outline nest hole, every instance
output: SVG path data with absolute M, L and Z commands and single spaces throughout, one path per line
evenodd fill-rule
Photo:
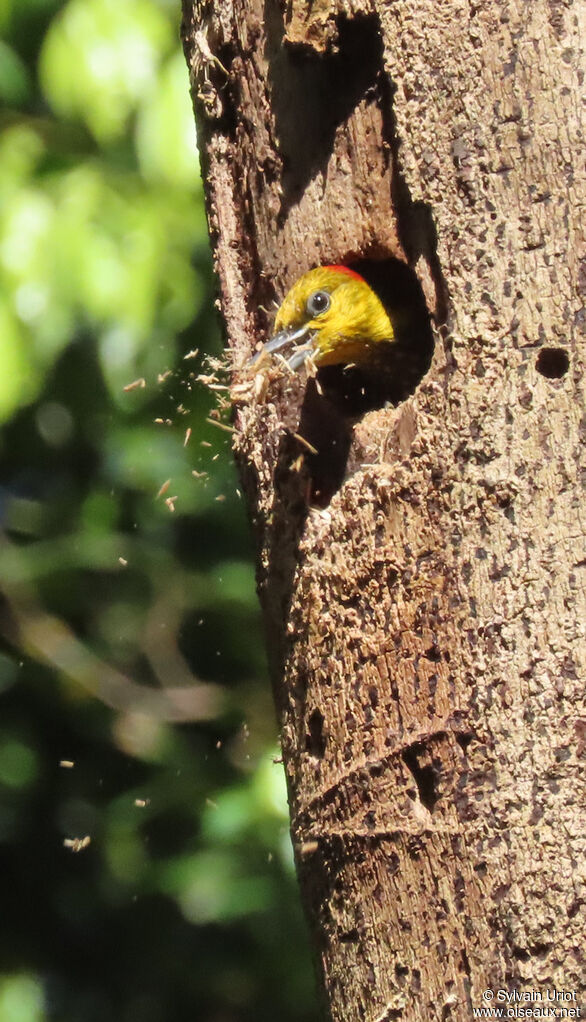
M 326 738 L 324 732 L 324 719 L 323 715 L 319 709 L 315 709 L 309 717 L 305 744 L 307 752 L 318 759 L 322 759 L 325 753 L 326 745 Z
M 360 260 L 347 265 L 362 276 L 378 296 L 389 315 L 394 330 L 394 343 L 384 347 L 376 366 L 326 366 L 318 372 L 318 384 L 325 395 L 341 413 L 349 417 L 359 417 L 367 412 L 390 405 L 395 406 L 412 394 L 430 367 L 434 344 L 430 315 L 420 283 L 414 271 L 401 260 L 388 259 L 384 261 Z
M 569 368 L 569 357 L 567 351 L 560 347 L 544 347 L 539 352 L 536 363 L 536 370 L 543 376 L 548 379 L 560 379 L 566 374 Z
M 365 413 L 389 406 L 395 406 L 412 394 L 430 367 L 434 344 L 430 315 L 421 286 L 414 271 L 401 260 L 390 258 L 382 261 L 363 259 L 346 264 L 364 278 L 378 296 L 389 315 L 394 330 L 394 343 L 385 346 L 375 367 L 359 365 L 322 367 L 317 374 L 317 379 L 308 381 L 301 413 L 299 432 L 315 450 L 306 460 L 312 481 L 312 503 L 324 507 L 344 481 L 354 425 Z

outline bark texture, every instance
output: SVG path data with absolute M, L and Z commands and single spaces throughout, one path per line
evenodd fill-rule
M 192 81 L 223 314 L 237 364 L 270 330 L 273 304 L 305 269 L 322 263 L 375 260 L 392 275 L 395 258 L 410 267 L 438 327 L 432 366 L 412 395 L 392 407 L 364 414 L 353 431 L 306 408 L 313 385 L 271 369 L 236 411 L 236 445 L 259 544 L 259 589 L 267 623 L 300 881 L 315 939 L 328 1013 L 336 1022 L 469 1019 L 485 988 L 578 990 L 584 978 L 584 825 L 583 802 L 585 602 L 584 512 L 579 481 L 580 442 L 584 440 L 584 313 L 579 290 L 586 278 L 579 209 L 585 198 L 580 108 L 584 8 L 570 0 L 318 0 L 218 0 L 213 4 L 184 0 L 184 36 Z M 304 417 L 313 424 L 312 444 L 328 429 L 345 453 L 345 472 L 319 510 L 307 506 L 311 456 L 293 434 L 302 431 Z

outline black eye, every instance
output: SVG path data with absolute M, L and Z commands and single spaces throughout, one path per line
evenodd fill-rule
M 308 299 L 306 305 L 307 312 L 313 317 L 318 316 L 328 310 L 331 303 L 331 299 L 329 293 L 322 291 L 315 291 Z

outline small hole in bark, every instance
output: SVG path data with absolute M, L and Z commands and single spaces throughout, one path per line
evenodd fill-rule
M 437 800 L 437 796 L 435 790 L 435 783 L 434 772 L 431 766 L 419 766 L 418 757 L 423 751 L 423 746 L 419 743 L 416 744 L 405 750 L 402 757 L 406 765 L 410 771 L 416 783 L 420 800 L 427 809 L 432 813 Z
M 565 349 L 558 347 L 549 347 L 540 349 L 537 359 L 536 368 L 539 373 L 546 378 L 551 379 L 560 379 L 567 373 L 569 366 L 569 356 Z
M 470 964 L 468 956 L 465 948 L 461 948 L 461 964 L 462 968 L 461 970 L 464 975 L 469 978 L 471 973 Z
M 581 906 L 581 902 L 577 899 L 572 902 L 567 911 L 567 916 L 571 919 L 575 917 L 579 911 Z
M 513 955 L 517 960 L 522 961 L 528 961 L 531 956 L 528 950 L 517 945 L 513 946 Z
M 441 661 L 442 657 L 441 651 L 436 641 L 426 650 L 425 654 L 425 658 L 433 662 L 437 662 Z
M 390 853 L 387 858 L 386 862 L 386 866 L 388 874 L 392 877 L 399 871 L 401 863 L 399 857 L 396 853 Z
M 455 736 L 456 741 L 461 748 L 465 754 L 468 747 L 472 741 L 475 736 L 471 733 L 464 733 L 456 733 Z
M 531 957 L 536 958 L 540 957 L 542 958 L 547 956 L 550 951 L 552 947 L 552 943 L 543 942 L 539 942 L 533 945 L 530 945 L 529 950 Z
M 310 716 L 308 723 L 308 731 L 306 735 L 306 751 L 317 758 L 322 758 L 325 752 L 326 742 L 325 736 L 323 730 L 324 719 L 322 713 L 316 708 Z

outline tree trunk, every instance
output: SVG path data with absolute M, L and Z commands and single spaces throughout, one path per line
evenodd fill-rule
M 407 354 L 405 392 L 352 422 L 303 375 L 294 381 L 274 367 L 261 372 L 247 392 L 248 371 L 236 371 L 235 445 L 259 545 L 258 583 L 266 621 L 300 883 L 315 941 L 328 1017 L 345 1022 L 471 1018 L 486 989 L 521 992 L 578 991 L 583 977 L 583 840 L 579 772 L 585 729 L 580 669 L 584 657 L 585 559 L 577 473 L 584 408 L 579 213 L 584 198 L 583 145 L 580 127 L 579 3 L 568 0 L 319 0 L 184 1 L 184 24 L 223 315 L 237 366 L 270 334 L 274 305 L 303 271 L 323 263 L 357 263 L 388 280 L 388 294 L 421 335 Z M 428 373 L 424 356 L 423 300 L 434 322 L 435 349 Z

